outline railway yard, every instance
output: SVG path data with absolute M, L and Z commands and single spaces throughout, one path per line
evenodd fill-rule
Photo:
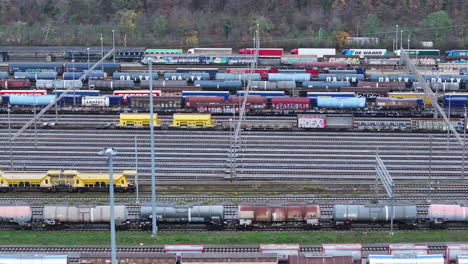
M 109 48 L 88 50 L 78 47 L 0 47 L 0 105 L 0 255 L 12 260 L 38 258 L 47 263 L 110 263 L 111 254 L 109 225 L 114 221 L 117 232 L 117 257 L 121 263 L 373 263 L 419 263 L 462 264 L 468 254 L 468 175 L 465 161 L 466 109 L 468 102 L 467 51 L 450 50 L 443 55 L 439 50 L 411 50 L 390 52 L 385 49 L 293 49 L 289 55 L 282 49 L 241 49 L 238 53 L 230 48 L 194 48 L 187 51 L 120 47 L 111 53 Z M 109 147 L 117 152 L 108 163 L 100 151 Z M 113 169 L 113 185 L 109 177 L 109 166 Z M 152 102 L 154 106 L 154 118 L 149 114 Z M 153 73 L 148 72 L 148 62 L 153 66 Z M 154 150 L 151 143 L 151 132 L 154 137 Z M 114 185 L 115 196 L 108 191 Z M 100 63 L 103 54 L 109 57 Z M 43 56 L 54 62 L 44 62 Z

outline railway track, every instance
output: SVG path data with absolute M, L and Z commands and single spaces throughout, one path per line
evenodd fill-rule
M 345 180 L 364 181 L 375 180 L 375 155 L 377 148 L 394 180 L 413 180 L 428 181 L 430 175 L 433 181 L 456 180 L 460 185 L 465 183 L 461 148 L 450 138 L 447 142 L 446 134 L 438 134 L 343 132 L 308 132 L 244 131 L 241 141 L 243 147 L 237 151 L 236 166 L 231 165 L 230 131 L 198 131 L 186 130 L 168 131 L 160 130 L 156 133 L 156 147 L 157 179 L 162 180 L 209 180 L 213 181 L 231 179 L 235 181 L 257 180 L 279 180 L 304 181 L 315 180 L 330 181 Z M 43 129 L 37 131 L 37 142 L 34 131 L 29 130 L 12 144 L 12 163 L 10 161 L 8 130 L 0 129 L 0 137 L 5 139 L 0 144 L 0 164 L 2 170 L 18 170 L 39 171 L 71 168 L 83 171 L 95 170 L 105 172 L 107 168 L 102 157 L 98 156 L 97 152 L 104 147 L 114 147 L 119 153 L 115 158 L 115 169 L 131 169 L 135 167 L 135 152 L 134 139 L 138 136 L 138 166 L 140 175 L 139 179 L 145 185 L 149 180 L 150 151 L 148 131 L 142 130 L 53 130 Z M 432 135 L 432 148 L 429 139 Z
M 84 246 L 51 246 L 47 247 L 41 246 L 0 246 L 0 252 L 75 252 L 109 252 L 112 250 L 108 247 Z M 204 252 L 225 253 L 259 253 L 259 245 L 245 246 L 214 246 L 208 245 L 204 247 Z M 146 253 L 162 253 L 164 248 L 163 246 L 159 246 L 121 246 L 117 247 L 117 252 Z M 363 252 L 388 252 L 388 245 L 367 245 L 369 246 L 363 246 Z M 322 250 L 321 246 L 315 245 L 301 245 L 301 252 L 321 252 Z M 430 252 L 440 252 L 444 250 L 444 245 L 429 245 Z
M 338 202 L 370 202 L 378 200 L 383 201 L 390 201 L 386 196 L 345 196 L 341 195 L 337 196 L 319 196 L 297 195 L 292 195 L 288 196 L 157 196 L 157 203 L 184 203 L 199 202 L 236 204 L 240 202 L 282 202 L 286 203 L 297 202 L 327 202 L 331 203 Z M 93 201 L 97 203 L 108 203 L 108 197 L 102 196 L 97 196 L 93 197 L 88 195 L 81 197 L 47 197 L 41 196 L 19 197 L 6 197 L 0 196 L 0 203 L 6 203 L 37 202 L 42 203 L 45 201 L 82 202 L 88 202 Z M 428 196 L 426 193 L 421 195 L 404 196 L 395 198 L 396 201 L 425 201 L 429 200 L 440 201 L 461 201 L 468 200 L 468 195 L 449 195 L 441 194 Z M 118 196 L 115 198 L 121 202 L 136 202 L 136 196 Z M 143 203 L 150 202 L 151 196 L 140 196 L 138 202 Z

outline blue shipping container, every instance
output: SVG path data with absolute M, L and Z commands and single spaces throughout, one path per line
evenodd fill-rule
M 68 92 L 67 95 L 73 95 L 90 96 L 98 96 L 100 95 L 100 91 L 98 90 L 72 90 Z M 57 96 L 59 96 L 65 91 L 63 90 L 58 90 L 53 93 Z
M 0 79 L 8 79 L 8 75 L 9 76 L 8 72 L 0 72 Z
M 118 106 L 122 104 L 122 102 L 123 96 L 108 96 L 109 100 L 109 106 Z

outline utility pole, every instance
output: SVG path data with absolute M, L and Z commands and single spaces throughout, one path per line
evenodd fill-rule
M 467 118 L 467 108 L 465 104 L 464 111 L 464 120 L 463 125 L 464 129 L 463 140 L 463 151 L 462 168 L 462 179 L 465 180 L 465 150 L 466 136 Z
M 115 222 L 115 218 L 114 195 L 114 188 L 113 165 L 112 156 L 116 155 L 118 153 L 112 148 L 106 148 L 99 152 L 99 155 L 103 155 L 107 156 L 108 161 L 109 173 L 109 192 L 110 198 L 109 196 L 110 204 L 110 219 L 111 239 L 111 254 L 112 264 L 117 264 L 116 247 Z
M 394 46 L 396 46 L 395 50 L 398 50 L 398 35 L 399 27 L 400 26 L 396 25 L 396 29 L 395 36 L 396 34 L 395 41 L 396 45 Z
M 12 149 L 12 145 L 11 128 L 11 118 L 10 120 L 11 105 L 8 103 L 7 109 L 8 123 L 9 142 L 9 147 L 10 165 L 10 169 L 13 170 L 13 164 Z
M 102 60 L 104 56 L 103 41 L 103 35 L 101 32 L 100 36 L 101 48 L 101 58 Z M 104 73 L 104 67 L 102 63 L 102 70 Z
M 432 201 L 431 200 L 432 192 L 432 145 L 433 141 L 432 138 L 433 138 L 432 134 L 430 134 L 430 138 L 429 140 L 430 144 L 429 159 L 429 187 L 428 202 Z
M 34 123 L 34 143 L 36 150 L 38 146 L 37 141 L 37 129 L 36 112 L 36 105 L 37 103 L 36 94 L 33 94 L 34 101 L 33 104 Z
M 134 147 L 135 153 L 135 172 L 136 170 L 135 179 L 136 197 L 136 202 L 139 203 L 140 203 L 139 196 L 139 192 L 138 175 L 138 151 L 137 136 L 135 136 L 135 149 Z
M 156 202 L 156 182 L 155 167 L 154 132 L 154 116 L 153 93 L 153 85 L 152 66 L 155 59 L 148 57 L 149 72 L 150 104 L 150 138 L 151 160 L 151 188 L 152 196 L 151 194 L 152 214 L 152 237 L 157 236 L 158 229 L 157 225 Z
M 401 30 L 400 33 L 400 49 L 403 49 L 403 30 Z
M 407 44 L 407 48 L 409 51 L 410 47 L 410 32 L 408 32 Z
M 88 46 L 87 51 L 87 57 L 88 71 L 90 71 L 90 49 Z
M 114 63 L 116 62 L 115 57 L 115 31 L 113 28 L 112 33 L 112 37 L 113 53 L 113 63 Z

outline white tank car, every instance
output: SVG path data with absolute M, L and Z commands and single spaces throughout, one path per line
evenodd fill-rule
M 44 206 L 43 215 L 44 220 L 56 220 L 61 222 L 70 223 L 106 223 L 110 222 L 110 207 L 108 206 L 82 207 L 72 206 Z M 128 212 L 126 206 L 122 205 L 116 205 L 115 208 L 115 220 L 117 224 L 126 221 L 128 217 Z

